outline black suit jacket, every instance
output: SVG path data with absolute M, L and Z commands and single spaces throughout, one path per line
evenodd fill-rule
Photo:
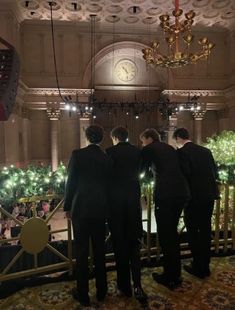
M 107 155 L 102 151 L 98 145 L 92 144 L 87 147 L 73 151 L 68 167 L 68 178 L 66 186 L 65 195 L 64 211 L 70 211 L 73 218 L 106 218 L 108 199 L 108 187 L 110 171 L 110 160 Z
M 142 148 L 142 155 L 143 161 L 141 170 L 148 173 L 148 170 L 151 169 L 153 173 L 155 181 L 155 200 L 169 199 L 176 198 L 189 199 L 190 195 L 188 186 L 186 180 L 183 175 L 181 171 L 179 162 L 176 150 L 171 146 L 163 142 L 154 142 Z
M 139 179 L 141 156 L 141 151 L 136 147 L 127 142 L 121 142 L 116 145 L 109 148 L 106 151 L 112 160 L 112 170 L 111 174 L 112 178 L 112 182 L 110 184 L 110 215 L 113 221 L 117 215 L 117 219 L 124 216 L 128 222 L 129 228 L 129 234 L 131 237 L 135 236 L 139 237 L 142 233 L 142 219 L 141 221 L 142 213 L 140 199 L 140 188 Z
M 212 154 L 210 150 L 202 146 L 195 144 L 191 142 L 187 142 L 183 147 L 177 150 L 180 160 L 182 170 L 188 182 L 193 200 L 213 200 L 219 198 L 219 191 L 216 182 L 217 171 L 215 163 Z

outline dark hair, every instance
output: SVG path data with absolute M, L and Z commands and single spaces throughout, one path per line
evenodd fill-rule
M 98 125 L 92 125 L 88 127 L 87 127 L 85 131 L 85 133 L 87 140 L 91 143 L 97 144 L 101 142 L 103 138 L 103 134 L 104 132 L 102 127 Z
M 179 128 L 175 130 L 173 134 L 173 139 L 177 139 L 178 137 L 185 140 L 189 139 L 189 133 L 187 129 L 185 128 Z
M 147 138 L 152 138 L 152 140 L 156 142 L 157 140 L 157 142 L 161 141 L 160 136 L 160 134 L 153 128 L 149 128 L 151 129 L 145 129 L 140 135 L 140 139 L 144 138 L 149 139 Z
M 128 136 L 128 132 L 126 128 L 122 127 L 115 127 L 111 132 L 111 137 L 115 138 L 122 142 L 125 142 L 127 140 Z

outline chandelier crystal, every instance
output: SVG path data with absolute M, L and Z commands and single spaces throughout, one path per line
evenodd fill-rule
M 160 42 L 153 42 L 151 46 L 146 48 L 142 50 L 143 54 L 143 58 L 145 59 L 146 63 L 156 66 L 175 68 L 184 66 L 190 64 L 196 64 L 198 60 L 207 59 L 215 45 L 215 44 L 209 41 L 207 37 L 204 37 L 198 40 L 198 42 L 201 47 L 200 51 L 194 52 L 190 52 L 190 47 L 194 40 L 194 36 L 191 32 L 191 28 L 194 21 L 195 13 L 193 10 L 191 10 L 185 14 L 185 18 L 183 21 L 181 18 L 183 10 L 179 8 L 179 0 L 175 0 L 175 8 L 172 12 L 174 19 L 174 23 L 170 23 L 170 16 L 167 14 L 161 15 L 159 18 L 161 22 L 160 25 L 164 31 L 165 40 L 167 44 L 169 53 L 166 55 L 159 51 Z M 183 46 L 181 46 L 183 42 Z

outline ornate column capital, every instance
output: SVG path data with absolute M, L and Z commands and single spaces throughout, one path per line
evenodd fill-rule
M 54 94 L 50 95 L 52 96 L 46 96 L 47 106 L 46 111 L 47 115 L 50 120 L 59 120 L 61 116 L 60 103 L 60 102 L 55 101 L 53 96 Z
M 50 120 L 59 120 L 61 116 L 61 110 L 59 108 L 55 107 L 48 107 L 46 111 L 47 115 Z
M 203 119 L 206 112 L 206 110 L 197 110 L 199 111 L 195 111 L 192 113 L 194 120 L 202 120 Z

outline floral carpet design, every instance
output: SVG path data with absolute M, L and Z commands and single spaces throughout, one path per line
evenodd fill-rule
M 204 280 L 197 279 L 183 271 L 183 283 L 181 287 L 173 291 L 169 290 L 153 281 L 151 275 L 153 271 L 161 271 L 161 267 L 157 268 L 144 268 L 142 274 L 142 279 L 143 287 L 149 297 L 148 305 L 142 306 L 133 298 L 120 297 L 117 292 L 115 277 L 115 272 L 108 272 L 108 278 L 109 288 L 107 297 L 103 303 L 98 303 L 95 298 L 95 284 L 94 280 L 90 280 L 90 286 L 91 306 L 84 308 L 71 297 L 70 291 L 75 285 L 74 281 L 47 284 L 40 286 L 24 289 L 5 299 L 0 300 L 0 309 L 3 310 L 79 310 L 83 309 L 90 310 L 98 309 L 101 310 L 139 310 L 139 309 L 160 310 L 235 310 L 235 256 L 223 258 L 213 258 L 211 264 L 211 276 Z

